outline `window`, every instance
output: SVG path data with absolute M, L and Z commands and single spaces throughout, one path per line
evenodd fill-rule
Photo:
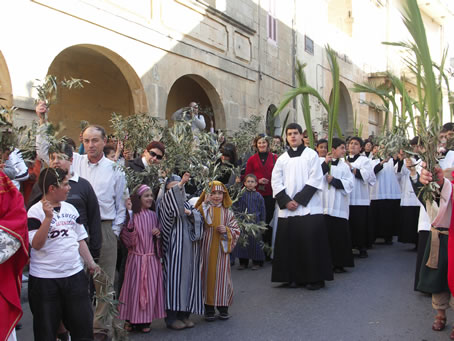
M 272 42 L 277 43 L 277 22 L 275 8 L 275 0 L 270 0 L 269 3 L 269 9 L 267 17 L 267 34 L 268 40 Z
M 314 44 L 313 40 L 309 38 L 309 37 L 305 35 L 305 51 L 312 55 L 314 55 Z

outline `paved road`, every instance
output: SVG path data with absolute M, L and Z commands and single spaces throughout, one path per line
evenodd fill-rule
M 270 282 L 271 265 L 267 265 L 259 271 L 240 271 L 232 269 L 235 292 L 235 299 L 230 311 L 232 315 L 231 320 L 208 323 L 198 317 L 192 318 L 196 323 L 196 328 L 180 331 L 167 330 L 163 321 L 154 321 L 151 334 L 132 334 L 130 340 L 230 340 L 346 340 L 350 341 L 363 340 L 407 340 L 411 341 L 424 340 L 449 340 L 451 327 L 441 332 L 432 332 L 431 326 L 434 315 L 429 297 L 413 291 L 413 279 L 416 253 L 410 250 L 413 246 L 396 243 L 392 246 L 376 245 L 369 253 L 369 259 L 356 259 L 356 267 L 347 273 L 336 275 L 335 280 L 327 283 L 327 288 L 314 292 L 301 288 L 294 289 L 282 288 Z M 24 328 L 18 332 L 18 340 L 32 340 L 31 312 L 25 303 Z M 451 326 L 454 321 L 454 313 L 449 312 L 447 325 Z

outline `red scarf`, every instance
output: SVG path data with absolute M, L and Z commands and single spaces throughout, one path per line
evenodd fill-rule
M 0 272 L 1 276 L 0 285 L 0 341 L 7 340 L 9 336 L 22 316 L 22 310 L 20 302 L 20 296 L 22 281 L 22 273 L 24 266 L 28 263 L 29 257 L 28 249 L 29 247 L 27 221 L 27 215 L 24 206 L 23 197 L 5 174 L 0 171 L 0 229 L 10 234 L 21 242 L 21 247 L 15 254 L 0 266 Z

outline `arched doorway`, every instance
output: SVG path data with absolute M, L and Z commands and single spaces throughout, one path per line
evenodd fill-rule
M 13 100 L 11 80 L 8 68 L 2 52 L 0 50 L 0 105 L 7 107 L 12 106 Z
M 129 115 L 148 111 L 145 93 L 141 81 L 130 65 L 121 57 L 113 51 L 97 45 L 75 45 L 64 50 L 56 56 L 48 70 L 48 74 L 55 75 L 59 79 L 72 77 L 89 80 L 90 84 L 85 85 L 83 89 L 76 89 L 70 90 L 62 89 L 58 93 L 57 101 L 51 108 L 49 115 L 50 120 L 54 122 L 62 122 L 65 128 L 63 134 L 77 140 L 79 136 L 81 120 L 86 120 L 93 124 L 100 124 L 110 131 L 110 120 L 112 112 Z
M 207 80 L 200 76 L 192 74 L 180 77 L 176 80 L 169 91 L 166 107 L 166 118 L 171 125 L 173 123 L 171 119 L 172 114 L 180 108 L 188 106 L 190 102 L 194 102 L 198 103 L 201 109 L 211 109 L 213 116 L 211 116 L 205 112 L 204 116 L 206 124 L 206 130 L 210 130 L 210 120 L 213 119 L 214 127 L 216 129 L 225 129 L 226 125 L 224 108 L 220 99 L 219 95 L 214 87 Z
M 338 122 L 341 130 L 344 136 L 349 136 L 354 132 L 353 121 L 353 111 L 351 99 L 348 90 L 344 84 L 340 81 L 340 97 L 339 101 Z M 331 91 L 330 100 L 331 101 L 332 92 Z

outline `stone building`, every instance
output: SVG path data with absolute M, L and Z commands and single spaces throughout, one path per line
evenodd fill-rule
M 0 95 L 2 103 L 19 107 L 18 123 L 27 122 L 34 118 L 34 83 L 48 74 L 86 79 L 91 83 L 82 89 L 59 91 L 57 103 L 52 106 L 49 119 L 64 123 L 66 134 L 77 139 L 81 119 L 108 127 L 111 112 L 129 115 L 146 111 L 165 120 L 177 109 L 195 100 L 203 108 L 211 108 L 214 114 L 213 121 L 215 128 L 234 130 L 245 117 L 255 114 L 269 117 L 286 93 L 295 83 L 294 70 L 296 58 L 307 63 L 308 82 L 328 99 L 331 91 L 331 79 L 324 50 L 327 42 L 339 53 L 342 87 L 340 125 L 347 132 L 352 131 L 355 112 L 364 127 L 363 135 L 378 131 L 383 115 L 359 102 L 363 95 L 351 93 L 352 83 L 368 81 L 389 69 L 402 75 L 402 64 L 396 51 L 380 43 L 387 40 L 399 41 L 405 37 L 398 11 L 402 0 L 134 0 L 9 0 L 0 2 L 3 31 L 0 47 Z M 453 19 L 452 5 L 445 0 L 426 0 L 422 5 L 432 47 L 438 57 L 446 43 L 446 27 Z M 317 102 L 311 98 L 315 127 L 319 132 L 325 114 Z M 303 122 L 296 100 L 283 115 L 290 111 L 289 121 Z M 277 119 L 274 123 L 279 132 L 280 123 Z

